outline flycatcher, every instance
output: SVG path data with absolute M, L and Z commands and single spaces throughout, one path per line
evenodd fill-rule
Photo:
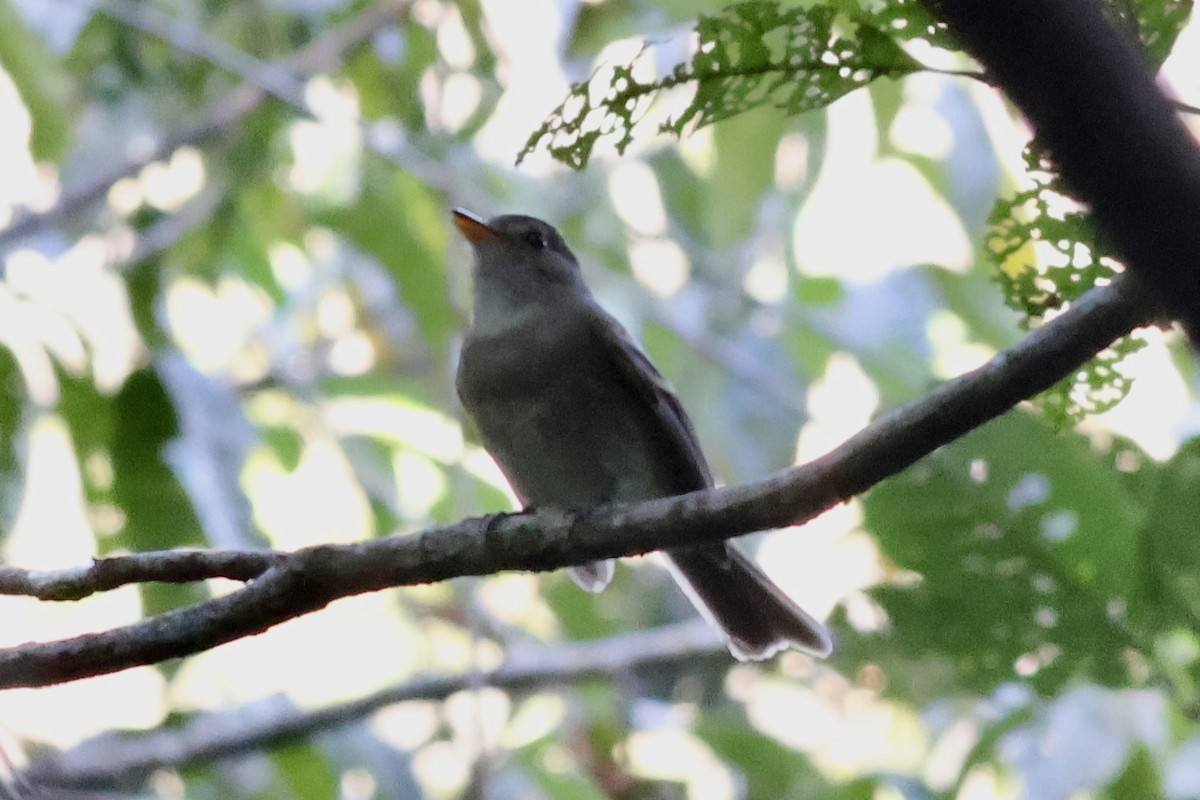
M 486 221 L 464 210 L 454 210 L 453 223 L 474 247 L 474 319 L 462 348 L 457 377 L 457 391 L 482 440 L 523 503 L 536 508 L 579 509 L 609 502 L 632 502 L 713 487 L 713 479 L 689 419 L 665 381 L 619 323 L 599 306 L 584 282 L 577 259 L 554 228 L 541 220 L 521 215 L 501 215 Z M 825 628 L 793 602 L 765 574 L 729 542 L 717 542 L 666 551 L 674 576 L 696 607 L 725 633 L 731 652 L 739 659 L 766 659 L 787 646 L 825 657 L 833 647 Z M 572 576 L 583 589 L 601 591 L 613 577 L 611 560 L 572 568 Z

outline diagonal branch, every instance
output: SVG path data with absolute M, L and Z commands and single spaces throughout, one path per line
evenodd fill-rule
M 726 650 L 711 628 L 698 619 L 694 621 L 587 642 L 510 648 L 510 656 L 495 670 L 476 673 L 424 677 L 342 704 L 306 712 L 287 704 L 268 708 L 244 707 L 201 716 L 180 727 L 120 736 L 105 734 L 66 751 L 41 755 L 21 775 L 33 786 L 112 786 L 141 782 L 156 768 L 194 766 L 221 758 L 297 741 L 359 720 L 388 705 L 413 700 L 441 700 L 458 691 L 488 686 L 521 692 L 614 677 L 641 667 L 693 661 L 710 656 L 721 656 Z
M 269 91 L 248 79 L 244 85 L 212 102 L 199 116 L 200 121 L 192 127 L 164 138 L 147 152 L 118 164 L 84 183 L 68 189 L 53 207 L 43 212 L 23 214 L 0 232 L 0 250 L 44 228 L 65 222 L 104 197 L 115 183 L 136 173 L 148 164 L 165 159 L 181 147 L 205 143 L 240 123 L 268 99 Z M 287 73 L 296 78 L 312 75 L 331 68 L 341 62 L 347 52 L 367 41 L 383 26 L 393 21 L 409 7 L 409 0 L 385 0 L 368 6 L 361 14 L 310 43 L 273 70 Z
M 939 387 L 925 397 L 880 418 L 823 457 L 758 482 L 636 504 L 607 506 L 573 513 L 549 511 L 472 520 L 415 534 L 349 545 L 325 545 L 300 550 L 274 564 L 243 589 L 189 608 L 174 610 L 128 626 L 60 641 L 31 644 L 0 650 L 0 688 L 49 685 L 189 655 L 264 630 L 282 621 L 320 609 L 336 598 L 393 587 L 510 570 L 547 570 L 603 558 L 634 555 L 801 523 L 850 498 L 1050 386 L 1131 329 L 1151 322 L 1156 314 L 1148 295 L 1130 276 L 1122 276 L 1111 285 L 1088 292 L 1067 311 L 985 365 Z
M 188 583 L 214 578 L 250 581 L 286 558 L 285 554 L 268 551 L 208 551 L 174 550 L 102 558 L 85 567 L 57 570 L 24 570 L 0 565 L 0 595 L 23 595 L 49 601 L 72 601 L 130 584 L 151 582 Z
M 303 80 L 285 65 L 261 61 L 195 26 L 182 24 L 151 5 L 123 0 L 78 0 L 82 5 L 121 22 L 128 26 L 162 39 L 177 49 L 194 55 L 224 70 L 242 78 L 245 84 L 259 88 L 265 93 L 301 110 L 307 116 L 313 115 L 304 96 Z
M 1134 41 L 1110 26 L 1096 0 L 923 0 L 985 67 L 989 76 L 1028 115 L 1039 141 L 1052 156 L 1070 186 L 1091 208 L 1100 227 L 1113 241 L 1131 271 L 1139 274 L 1186 327 L 1194 344 L 1200 344 L 1200 228 L 1195 222 L 1200 205 L 1200 151 L 1170 102 L 1157 87 L 1148 62 Z
M 253 86 L 262 93 L 282 102 L 300 115 L 312 119 L 330 119 L 336 112 L 318 113 L 305 98 L 303 75 L 295 75 L 284 66 L 261 60 L 196 27 L 182 24 L 153 8 L 126 0 L 79 0 L 133 28 L 166 41 L 178 49 L 201 58 L 241 79 L 246 86 Z M 441 172 L 413 155 L 412 149 L 394 141 L 394 136 L 380 133 L 357 116 L 344 114 L 341 120 L 359 128 L 364 148 L 394 165 L 418 177 L 431 186 L 447 192 L 450 188 Z

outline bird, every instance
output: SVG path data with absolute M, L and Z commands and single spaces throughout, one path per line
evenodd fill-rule
M 626 331 L 597 301 L 586 284 L 578 260 L 554 226 L 531 216 L 508 214 L 485 220 L 463 208 L 452 209 L 452 222 L 474 249 L 472 320 L 461 347 L 456 379 L 458 396 L 480 439 L 526 508 L 576 511 L 611 502 L 634 502 L 710 488 L 715 483 L 690 419 L 660 373 Z M 789 647 L 823 658 L 832 652 L 832 639 L 824 626 L 797 605 L 733 543 L 720 541 L 665 550 L 669 569 L 697 610 L 723 633 L 730 652 L 739 660 L 764 660 Z M 604 560 L 569 569 L 578 586 L 593 593 L 603 590 L 614 576 L 613 561 Z

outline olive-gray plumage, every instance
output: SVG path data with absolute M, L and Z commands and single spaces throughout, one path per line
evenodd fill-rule
M 457 377 L 458 393 L 483 442 L 522 501 L 530 506 L 575 509 L 611 502 L 642 500 L 712 487 L 712 477 L 687 415 L 653 366 L 616 321 L 599 306 L 584 283 L 577 260 L 553 226 L 529 216 L 503 215 L 485 222 L 462 210 L 454 211 L 454 222 L 475 248 L 474 319 L 463 346 Z M 828 655 L 832 645 L 824 628 L 784 595 L 775 584 L 732 545 L 720 542 L 667 551 L 677 577 L 693 603 L 728 635 L 730 649 L 738 658 L 762 659 L 790 645 L 818 655 Z M 612 579 L 611 561 L 572 569 L 573 578 L 585 589 L 598 592 Z

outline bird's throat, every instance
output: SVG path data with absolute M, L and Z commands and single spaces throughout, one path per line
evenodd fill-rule
M 472 335 L 484 338 L 493 338 L 528 326 L 538 315 L 545 312 L 542 304 L 531 298 L 513 293 L 510 287 L 498 281 L 490 281 L 477 276 L 474 291 L 474 317 L 472 325 Z

